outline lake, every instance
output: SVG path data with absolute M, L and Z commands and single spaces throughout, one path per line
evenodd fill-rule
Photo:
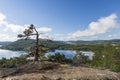
M 48 54 L 53 55 L 58 52 L 63 54 L 68 58 L 72 58 L 77 54 L 75 50 L 55 50 L 54 52 L 50 52 L 46 53 L 46 55 L 50 55 Z M 79 51 L 78 55 L 79 53 L 79 55 L 82 54 L 85 56 L 87 56 L 89 60 L 92 60 L 94 55 L 95 54 L 91 51 Z
M 14 51 L 8 50 L 0 49 L 0 60 L 3 56 L 4 57 L 8 59 L 12 57 L 17 57 L 23 54 L 28 54 L 24 51 Z M 47 51 L 46 56 L 50 54 L 51 55 L 53 55 L 58 52 L 65 55 L 67 58 L 72 58 L 76 55 L 76 51 L 74 50 L 55 50 L 55 52 L 48 52 Z M 88 56 L 90 60 L 91 60 L 94 54 L 93 52 L 87 51 L 81 51 L 83 55 L 84 54 L 86 56 Z
M 8 59 L 12 57 L 17 57 L 23 54 L 26 54 L 26 52 L 22 51 L 14 51 L 8 50 L 0 49 L 0 60 L 2 57 L 6 57 Z M 63 54 L 68 58 L 72 58 L 75 54 L 75 52 L 73 51 L 59 50 L 55 50 L 55 52 L 48 52 L 47 51 L 46 56 L 50 54 L 51 55 L 53 55 L 57 52 L 59 52 Z
M 73 58 L 75 56 L 76 52 L 73 50 L 55 50 L 54 52 L 50 52 L 46 53 L 46 57 L 48 55 L 54 55 L 54 54 L 59 52 L 59 53 L 63 54 L 68 58 Z
M 8 59 L 12 57 L 17 57 L 23 54 L 26 54 L 26 52 L 22 51 L 14 51 L 8 50 L 0 49 L 0 60 L 3 56 L 4 57 Z

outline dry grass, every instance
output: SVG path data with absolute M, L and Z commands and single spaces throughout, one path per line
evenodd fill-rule
M 66 65 L 62 65 L 58 66 L 58 64 L 51 63 L 47 62 L 40 64 L 36 63 L 38 64 L 32 64 L 30 68 L 30 65 L 27 66 L 26 65 L 21 68 L 24 69 L 20 71 L 23 73 L 19 73 L 13 76 L 5 78 L 3 79 L 14 80 L 57 80 L 59 77 L 59 79 L 62 78 L 61 80 L 75 80 L 73 79 L 80 80 L 101 80 L 99 79 L 104 80 L 119 80 L 120 76 L 120 74 L 118 73 L 112 72 L 108 70 L 93 69 L 93 68 L 80 67 L 80 66 L 78 67 Z M 54 67 L 48 67 L 48 65 L 52 65 Z M 29 68 L 27 67 L 29 66 Z M 45 68 L 42 68 L 43 67 Z M 34 68 L 36 69 L 33 69 Z
M 117 79 L 117 76 L 118 74 L 114 72 L 112 72 L 108 70 L 100 70 L 91 68 L 79 67 L 75 67 L 65 66 L 61 66 L 63 67 L 57 70 L 54 70 L 54 73 L 53 71 L 49 71 L 45 73 L 43 73 L 49 77 L 53 76 L 51 77 L 54 78 L 54 79 L 58 77 L 61 77 L 67 80 L 70 79 L 74 79 L 79 78 L 77 79 L 82 78 L 87 78 L 93 80 L 93 79 L 98 80 L 96 79 L 100 80 L 99 79 L 107 78 L 112 79 L 112 78 Z

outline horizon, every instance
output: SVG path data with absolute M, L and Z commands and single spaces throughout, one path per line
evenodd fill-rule
M 67 40 L 70 41 L 107 41 L 116 40 L 120 40 L 120 39 L 100 39 L 102 40 L 99 39 L 97 40 Z M 14 42 L 22 39 L 18 39 L 14 41 L 0 41 L 1 42 Z M 68 41 L 60 40 L 52 40 L 55 41 L 62 41 L 66 42 Z M 23 38 L 22 40 L 24 40 Z M 34 38 L 33 40 L 35 40 Z M 44 40 L 44 39 L 43 38 L 43 40 Z
M 120 39 L 120 18 L 119 20 L 120 14 L 120 1 L 116 1 L 110 0 L 109 1 L 105 0 L 98 1 L 94 0 L 89 1 L 87 0 L 74 0 L 76 1 L 70 0 L 52 0 L 54 1 L 46 0 L 41 0 L 37 1 L 29 0 L 30 1 L 24 0 L 20 0 L 22 1 L 16 0 L 9 1 L 5 0 L 1 0 L 0 3 L 0 42 L 5 41 L 14 41 L 18 40 L 17 35 L 18 34 L 22 33 L 27 26 L 31 24 L 34 24 L 39 32 L 40 33 L 44 33 L 44 35 L 41 35 L 40 38 L 46 38 L 46 36 L 49 36 L 49 38 L 54 40 L 61 41 L 74 41 L 81 40 L 86 41 L 101 40 L 105 40 Z

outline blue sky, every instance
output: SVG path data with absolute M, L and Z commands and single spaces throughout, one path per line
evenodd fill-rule
M 119 19 L 120 15 L 120 0 L 0 0 L 0 36 L 1 40 L 0 41 L 12 41 L 17 40 L 16 34 L 22 33 L 22 32 L 26 26 L 32 23 L 33 24 L 38 28 L 39 32 L 46 33 L 43 35 L 39 37 L 41 38 L 47 38 L 44 36 L 48 36 L 51 38 L 55 40 L 89 40 L 118 39 L 120 38 L 120 25 L 119 27 L 120 21 Z

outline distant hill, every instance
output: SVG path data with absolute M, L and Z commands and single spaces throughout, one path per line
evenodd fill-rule
M 111 40 L 99 40 L 87 41 L 77 40 L 79 41 L 66 41 L 66 43 L 71 44 L 81 44 L 85 45 L 90 44 L 110 44 L 108 43 L 115 44 L 120 44 L 120 39 L 115 39 Z
M 32 47 L 35 47 L 35 41 L 36 40 L 32 39 L 27 40 L 21 39 L 19 40 L 18 40 L 7 45 L 5 45 L 0 48 L 5 49 L 6 49 L 18 51 L 24 50 L 27 51 L 31 50 Z M 39 42 L 40 45 L 44 45 L 44 46 L 52 49 L 55 48 L 60 47 L 58 46 L 63 45 L 63 43 L 58 41 L 53 41 L 45 39 L 40 39 Z
M 2 41 L 1 43 L 0 41 L 0 45 L 7 45 L 13 42 L 7 41 Z
M 80 41 L 82 40 L 74 41 L 55 41 L 44 39 L 40 39 L 39 42 L 40 45 L 44 45 L 44 46 L 54 50 L 55 49 L 67 49 L 65 48 L 69 49 L 73 49 L 73 45 L 95 45 L 97 44 L 100 45 L 98 44 L 102 45 L 106 45 L 110 44 L 115 45 L 120 44 L 120 39 L 106 40 L 101 40 L 87 41 Z M 27 40 L 22 39 L 18 40 L 14 42 L 10 43 L 9 41 L 8 44 L 6 42 L 7 45 L 2 46 L 3 49 L 7 49 L 11 50 L 20 51 L 22 50 L 27 51 L 34 49 L 35 45 L 35 41 L 36 40 L 32 39 Z

